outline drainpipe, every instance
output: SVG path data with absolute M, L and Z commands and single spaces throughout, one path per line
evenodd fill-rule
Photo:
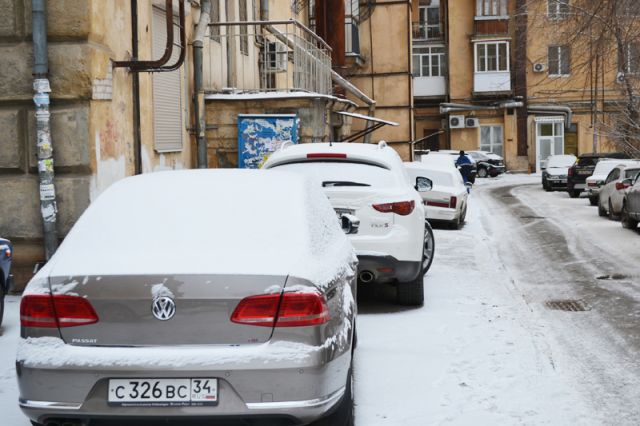
M 140 81 L 138 71 L 133 71 L 132 76 L 133 115 L 134 139 L 134 174 L 138 175 L 142 173 L 141 132 L 140 124 L 141 120 L 140 93 Z M 138 31 L 138 7 L 137 0 L 131 0 L 132 39 L 132 61 L 137 61 L 139 54 Z
M 260 0 L 260 14 L 261 20 L 265 21 L 269 20 L 269 0 Z
M 32 0 L 32 23 L 34 62 L 33 71 L 34 80 L 33 82 L 36 124 L 38 168 L 39 174 L 39 187 L 41 214 L 42 214 L 45 258 L 47 262 L 54 254 L 58 246 L 58 240 L 56 227 L 57 215 L 57 207 L 54 180 L 54 173 L 53 150 L 50 126 L 49 95 L 51 91 L 48 76 L 47 18 L 46 9 L 46 0 Z
M 528 107 L 528 111 L 532 113 L 541 113 L 545 114 L 554 113 L 558 113 L 565 116 L 565 129 L 569 130 L 572 122 L 573 112 L 571 108 L 567 106 L 553 105 L 541 105 L 530 104 Z
M 204 92 L 203 77 L 203 42 L 206 30 L 210 20 L 211 3 L 210 0 L 202 0 L 201 7 L 200 18 L 195 30 L 195 37 L 193 43 L 194 69 L 194 80 L 195 90 L 194 109 L 196 118 L 195 124 L 197 143 L 197 168 L 207 168 L 208 164 L 207 153 L 206 128 Z

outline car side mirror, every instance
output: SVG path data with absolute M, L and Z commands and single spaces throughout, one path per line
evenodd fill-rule
M 416 178 L 416 183 L 415 187 L 416 191 L 421 192 L 427 192 L 431 190 L 432 190 L 433 184 L 432 180 L 428 178 L 420 176 Z
M 360 224 L 360 220 L 356 216 L 348 214 L 343 214 L 340 219 L 341 221 L 341 226 L 344 233 L 348 235 L 353 234 L 357 234 Z

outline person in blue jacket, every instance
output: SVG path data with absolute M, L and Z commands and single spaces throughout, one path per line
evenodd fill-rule
M 461 150 L 457 159 L 455 163 L 456 167 L 458 167 L 463 178 L 465 184 L 469 182 L 469 179 L 472 167 L 472 163 L 463 150 Z

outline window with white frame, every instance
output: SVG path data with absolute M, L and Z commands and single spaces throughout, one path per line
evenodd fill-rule
M 490 125 L 486 126 L 480 126 L 480 150 L 485 151 L 491 152 L 499 156 L 503 156 L 503 125 Z
M 413 73 L 414 77 L 446 77 L 446 65 L 445 48 L 441 46 L 417 46 L 413 48 Z
M 487 17 L 504 17 L 508 16 L 507 0 L 476 0 L 476 18 Z
M 548 14 L 549 18 L 554 19 L 564 19 L 568 16 L 569 10 L 569 0 L 548 0 Z
M 419 18 L 418 27 L 415 32 L 415 37 L 421 39 L 431 39 L 440 38 L 442 35 L 442 29 L 440 15 L 440 4 L 439 0 L 435 0 L 429 1 L 421 0 L 419 8 Z
M 640 42 L 634 42 L 632 43 L 627 43 L 625 46 L 624 51 L 620 53 L 620 70 L 626 74 L 640 74 Z
M 566 76 L 570 75 L 571 63 L 571 53 L 570 46 L 566 45 L 560 46 L 548 46 L 548 71 L 550 76 Z
M 476 43 L 475 48 L 475 61 L 476 65 L 475 70 L 477 73 L 488 72 L 508 72 L 510 67 L 509 50 L 509 42 L 503 41 L 498 42 L 486 42 Z

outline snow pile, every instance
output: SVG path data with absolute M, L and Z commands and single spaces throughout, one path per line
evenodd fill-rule
M 275 171 L 233 170 L 192 170 L 164 172 L 127 178 L 113 185 L 94 202 L 78 221 L 50 263 L 50 276 L 173 274 L 232 274 L 293 275 L 322 286 L 350 268 L 349 264 L 354 258 L 353 249 L 340 228 L 334 212 L 322 191 L 299 175 Z

